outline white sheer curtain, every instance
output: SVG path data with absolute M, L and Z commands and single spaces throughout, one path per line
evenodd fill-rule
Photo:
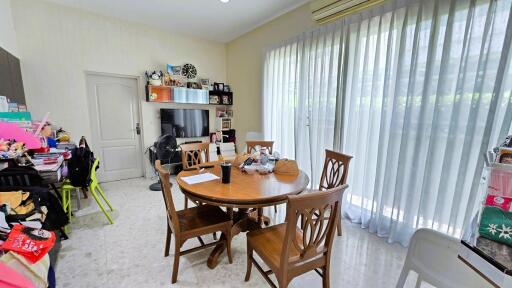
M 342 36 L 342 32 L 339 25 L 331 25 L 312 32 L 306 33 L 266 53 L 264 73 L 263 104 L 264 131 L 265 139 L 271 139 L 275 141 L 274 150 L 279 151 L 283 156 L 296 159 L 302 169 L 308 172 L 314 186 L 318 186 L 321 170 L 316 169 L 323 164 L 324 148 L 333 149 L 335 122 L 341 115 L 337 106 L 337 97 L 338 92 L 340 51 Z M 323 127 L 318 129 L 313 127 Z
M 512 116 L 512 73 L 510 68 L 512 28 L 511 14 L 512 0 L 400 1 L 396 0 L 302 35 L 270 49 L 266 53 L 264 83 L 264 136 L 276 142 L 276 149 L 285 155 L 298 159 L 300 167 L 310 173 L 313 188 L 317 186 L 325 149 L 335 149 L 354 156 L 349 173 L 349 189 L 344 200 L 344 216 L 379 235 L 406 245 L 415 229 L 429 227 L 459 237 L 463 225 L 469 221 L 478 198 L 478 185 L 483 165 L 481 155 L 510 132 Z

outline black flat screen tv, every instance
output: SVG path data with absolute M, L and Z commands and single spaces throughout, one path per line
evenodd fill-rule
M 209 110 L 191 109 L 160 109 L 161 123 L 161 131 L 162 135 L 170 134 L 177 138 L 205 137 L 209 136 Z

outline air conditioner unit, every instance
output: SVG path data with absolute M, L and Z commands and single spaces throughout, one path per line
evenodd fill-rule
M 385 0 L 313 0 L 310 2 L 310 6 L 312 13 L 312 17 L 314 21 L 321 24 L 332 21 L 339 18 L 359 11 L 380 3 Z

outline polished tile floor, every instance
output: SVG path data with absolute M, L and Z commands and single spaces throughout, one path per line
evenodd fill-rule
M 76 213 L 71 226 L 70 239 L 63 242 L 56 270 L 58 287 L 171 287 L 172 251 L 169 257 L 163 258 L 166 225 L 165 210 L 161 192 L 149 191 L 148 186 L 152 181 L 143 178 L 101 184 L 116 210 L 113 214 L 115 224 L 110 226 L 91 196 L 81 200 L 81 210 Z M 391 245 L 353 224 L 345 222 L 343 236 L 335 238 L 331 269 L 331 287 L 394 287 L 399 275 L 407 249 L 397 245 Z M 229 264 L 225 256 L 215 270 L 210 270 L 205 264 L 211 248 L 181 257 L 178 281 L 173 287 L 269 287 L 264 279 L 255 269 L 249 282 L 244 282 L 246 262 L 245 235 L 240 233 L 233 241 L 234 264 Z M 316 273 L 312 272 L 298 277 L 291 283 L 289 287 L 321 287 L 321 280 Z M 173 185 L 173 195 L 178 209 L 182 208 L 183 197 L 177 186 Z M 264 213 L 273 216 L 273 221 L 280 221 L 285 208 L 282 204 L 276 216 L 271 208 Z M 413 287 L 415 275 L 408 278 L 407 287 Z M 194 240 L 190 240 L 184 247 L 197 245 Z

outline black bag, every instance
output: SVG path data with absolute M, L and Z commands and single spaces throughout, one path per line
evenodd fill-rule
M 0 187 L 5 186 L 41 186 L 43 181 L 38 171 L 31 167 L 9 167 L 0 171 Z
M 82 137 L 80 141 L 80 145 L 76 148 L 72 150 L 72 156 L 68 162 L 68 177 L 72 185 L 76 187 L 87 188 L 90 183 L 90 174 L 92 166 L 94 162 L 94 155 L 87 144 L 85 137 Z

